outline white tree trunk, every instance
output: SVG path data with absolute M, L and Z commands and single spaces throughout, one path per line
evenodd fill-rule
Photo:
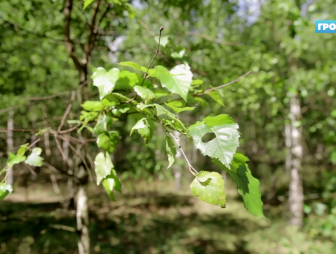
M 80 166 L 78 170 L 79 170 L 78 175 L 80 182 L 78 187 L 77 198 L 76 210 L 77 230 L 79 239 L 78 240 L 78 246 L 79 254 L 89 254 L 90 252 L 90 247 L 89 224 L 88 201 L 87 193 L 85 188 L 87 184 L 88 176 L 84 166 Z
M 176 191 L 180 191 L 181 189 L 181 166 L 177 163 L 175 163 L 174 170 L 175 188 Z M 178 150 L 177 148 L 176 153 L 176 157 L 175 155 L 176 160 L 179 160 L 181 158 L 182 154 L 179 148 Z M 178 139 L 178 143 L 181 144 L 180 139 L 180 133 L 176 131 L 175 132 L 174 134 L 177 139 Z
M 14 126 L 14 112 L 13 108 L 11 108 L 8 114 L 7 131 L 7 152 L 13 152 L 14 148 L 13 134 Z M 13 185 L 14 181 L 14 176 L 13 169 L 12 167 L 7 169 L 8 171 L 8 173 L 6 181 L 7 184 Z
M 302 129 L 298 122 L 301 121 L 301 109 L 300 102 L 297 96 L 292 96 L 290 99 L 290 132 L 288 129 L 285 134 L 290 136 L 288 137 L 286 136 L 290 142 L 290 144 L 288 140 L 287 144 L 290 145 L 289 154 L 286 162 L 287 166 L 290 171 L 291 180 L 289 188 L 289 197 L 290 219 L 290 224 L 294 226 L 301 227 L 303 220 L 303 188 L 301 178 L 301 171 L 303 150 L 302 141 Z

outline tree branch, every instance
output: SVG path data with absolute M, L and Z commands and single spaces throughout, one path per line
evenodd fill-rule
M 84 52 L 82 60 L 82 62 L 85 66 L 87 64 L 92 50 L 95 42 L 94 38 L 98 31 L 95 27 L 96 20 L 99 9 L 100 4 L 100 0 L 97 0 L 95 3 L 92 19 L 90 25 L 90 29 L 89 34 L 87 40 L 87 42 L 84 47 Z
M 77 70 L 80 72 L 81 72 L 83 67 L 81 63 L 75 53 L 75 46 L 72 40 L 71 39 L 71 14 L 73 6 L 73 0 L 65 0 L 64 11 L 63 10 L 65 17 L 65 27 L 64 31 L 65 41 L 66 48 L 69 55 L 73 61 Z
M 238 82 L 239 80 L 240 79 L 250 74 L 251 73 L 253 72 L 251 71 L 250 71 L 246 73 L 235 80 L 228 83 L 224 84 L 220 86 L 205 90 L 204 93 L 201 93 L 197 95 L 208 93 L 214 90 L 219 89 L 234 83 Z

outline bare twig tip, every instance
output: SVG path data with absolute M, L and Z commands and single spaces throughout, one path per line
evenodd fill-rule
M 160 26 L 160 31 L 161 33 L 164 28 L 163 26 Z

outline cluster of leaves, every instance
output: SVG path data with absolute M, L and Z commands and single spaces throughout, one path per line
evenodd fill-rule
M 119 138 L 118 132 L 113 129 L 113 122 L 128 114 L 139 114 L 143 117 L 133 126 L 130 135 L 137 131 L 144 140 L 145 144 L 149 144 L 157 126 L 163 128 L 166 138 L 166 151 L 168 159 L 168 168 L 172 166 L 175 160 L 176 150 L 182 148 L 172 133 L 178 132 L 193 140 L 195 147 L 201 151 L 203 155 L 211 157 L 216 164 L 231 175 L 237 184 L 239 193 L 243 196 L 245 207 L 252 214 L 263 217 L 262 204 L 259 189 L 259 181 L 252 176 L 247 164 L 248 158 L 236 152 L 239 142 L 238 124 L 234 122 L 230 116 L 223 114 L 213 117 L 209 116 L 188 127 L 180 120 L 177 114 L 183 111 L 192 111 L 202 100 L 201 96 L 209 96 L 200 89 L 194 89 L 204 82 L 197 80 L 192 80 L 193 75 L 187 63 L 178 65 L 170 70 L 160 65 L 153 68 L 147 68 L 132 62 L 120 62 L 119 67 L 108 70 L 100 67 L 92 74 L 93 84 L 99 91 L 99 101 L 84 101 L 80 120 L 83 128 L 87 127 L 93 134 L 97 135 L 97 145 L 102 151 L 95 157 L 95 169 L 98 185 L 101 183 L 113 201 L 115 198 L 112 190 L 121 191 L 121 185 L 110 157 L 116 148 Z M 201 200 L 214 205 L 226 207 L 226 195 L 224 189 L 224 182 L 220 174 L 216 172 L 196 171 L 185 156 L 190 171 L 195 177 L 190 187 L 193 194 Z M 214 138 L 208 142 L 202 142 L 203 136 L 209 133 L 214 134 Z M 93 129 L 88 126 L 88 122 L 97 122 Z M 145 73 L 143 79 L 138 73 Z M 122 68 L 131 68 L 133 72 Z
M 33 148 L 28 156 L 26 156 L 27 151 L 30 150 L 29 145 L 28 143 L 25 144 L 20 146 L 20 147 L 16 154 L 14 154 L 10 152 L 8 158 L 8 160 L 6 166 L 0 171 L 0 175 L 5 174 L 3 173 L 7 174 L 5 176 L 0 183 L 0 199 L 4 199 L 7 195 L 13 191 L 13 190 L 12 186 L 6 183 L 7 176 L 9 172 L 9 169 L 13 167 L 13 166 L 22 162 L 26 163 L 27 165 L 39 167 L 42 166 L 43 162 L 43 158 L 40 156 L 42 152 L 42 149 L 38 147 Z

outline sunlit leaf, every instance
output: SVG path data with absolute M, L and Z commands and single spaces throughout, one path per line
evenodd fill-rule
M 168 45 L 169 40 L 169 36 L 161 36 L 160 43 L 160 44 L 162 47 L 166 47 L 167 43 Z M 157 44 L 158 42 L 159 44 L 159 36 L 158 36 L 154 37 L 154 38 Z
M 120 72 L 119 77 L 116 83 L 115 88 L 116 89 L 131 89 L 136 85 L 141 83 L 141 80 L 139 76 L 135 73 L 125 70 L 124 70 Z
M 133 134 L 134 130 L 138 130 L 139 134 L 141 135 L 147 145 L 151 140 L 153 135 L 153 131 L 147 118 L 142 118 L 134 125 L 130 133 L 131 136 Z
M 194 142 L 195 147 L 201 151 L 203 155 L 207 155 L 212 158 L 216 158 L 220 160 L 225 166 L 229 167 L 237 148 L 239 145 L 239 139 L 238 124 L 234 123 L 231 117 L 225 114 L 223 114 L 213 117 L 207 117 L 201 122 L 197 122 L 193 125 L 189 127 L 189 133 L 192 137 Z M 208 133 L 215 133 L 215 138 L 210 141 L 206 143 L 202 142 L 202 137 Z
M 83 9 L 86 9 L 91 3 L 95 1 L 96 0 L 84 0 Z
M 193 181 L 190 186 L 192 192 L 194 196 L 199 198 L 201 200 L 214 205 L 218 205 L 224 208 L 226 204 L 226 196 L 224 188 L 224 182 L 222 178 L 218 173 L 214 172 L 200 171 L 197 176 Z
M 157 76 L 163 86 L 167 88 L 170 91 L 174 93 L 179 94 L 186 102 L 187 100 L 187 95 L 189 91 L 190 86 L 192 82 L 192 77 L 193 75 L 190 69 L 189 65 L 185 64 L 175 66 L 170 72 L 169 71 L 170 75 L 167 73 L 168 71 L 165 67 L 161 66 L 156 66 L 154 69 L 158 71 Z
M 25 163 L 32 166 L 41 167 L 43 163 L 43 158 L 40 156 L 42 152 L 42 149 L 38 147 L 37 147 L 33 149 L 31 153 L 27 158 L 25 161 Z
M 114 167 L 109 154 L 106 151 L 105 153 L 101 152 L 96 156 L 96 157 L 94 162 L 97 181 L 97 185 L 99 185 L 102 180 L 109 175 L 110 175 L 113 168 Z
M 134 90 L 143 100 L 148 101 L 155 99 L 155 94 L 150 90 L 144 87 L 139 86 L 135 86 L 134 89 Z
M 113 90 L 119 75 L 119 69 L 115 68 L 112 69 L 107 72 L 104 68 L 100 67 L 93 73 L 92 77 L 93 81 L 93 85 L 98 87 L 100 95 L 100 99 L 103 99 L 105 95 L 109 94 Z

